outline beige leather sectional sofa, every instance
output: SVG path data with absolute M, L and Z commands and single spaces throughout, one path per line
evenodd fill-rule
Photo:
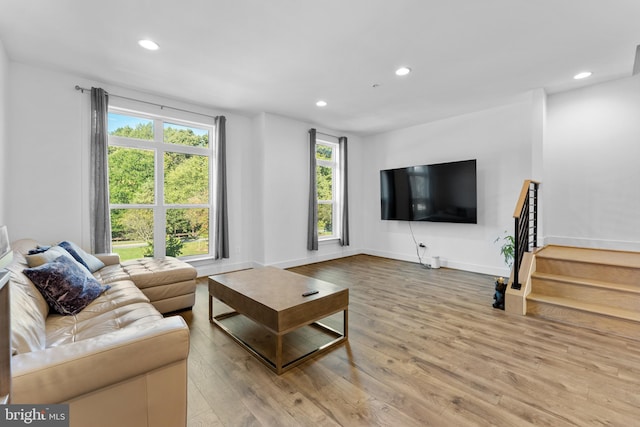
M 161 312 L 167 312 L 194 305 L 196 270 L 176 259 L 144 260 L 119 264 L 117 256 L 98 256 L 106 265 L 92 275 L 110 288 L 74 316 L 54 313 L 33 282 L 22 272 L 27 266 L 25 255 L 38 244 L 33 239 L 13 242 L 14 259 L 8 269 L 11 273 L 10 286 L 12 342 L 12 383 L 11 402 L 32 404 L 69 403 L 71 426 L 184 426 L 186 422 L 187 392 L 187 358 L 189 350 L 189 329 L 181 316 L 164 317 Z

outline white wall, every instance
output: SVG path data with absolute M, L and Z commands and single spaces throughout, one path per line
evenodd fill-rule
M 259 120 L 262 131 L 262 135 L 261 200 L 262 205 L 258 210 L 262 215 L 259 226 L 264 228 L 258 234 L 264 237 L 263 244 L 258 253 L 262 258 L 255 259 L 261 264 L 285 267 L 324 260 L 361 252 L 361 231 L 359 194 L 361 172 L 359 159 L 361 142 L 358 137 L 347 135 L 349 142 L 350 179 L 349 190 L 353 197 L 350 201 L 351 233 L 350 246 L 341 247 L 337 241 L 320 242 L 318 251 L 309 252 L 306 248 L 307 237 L 308 185 L 308 131 L 313 125 L 277 115 L 264 113 Z M 335 135 L 343 135 L 333 130 L 317 129 Z
M 353 196 L 350 203 L 352 220 L 351 245 L 343 248 L 336 242 L 321 244 L 319 252 L 306 251 L 307 169 L 307 131 L 313 125 L 271 114 L 261 114 L 254 118 L 210 109 L 81 78 L 77 76 L 23 64 L 11 62 L 9 66 L 9 139 L 12 144 L 6 144 L 7 156 L 11 160 L 2 175 L 13 177 L 5 197 L 7 207 L 5 215 L 13 239 L 29 237 L 45 243 L 68 239 L 89 248 L 89 168 L 89 95 L 75 91 L 75 84 L 84 87 L 99 86 L 114 94 L 214 115 L 223 114 L 227 117 L 227 168 L 230 233 L 230 260 L 193 262 L 202 276 L 257 265 L 292 266 L 361 252 L 360 199 L 360 138 L 349 135 L 351 170 L 350 192 Z M 112 97 L 110 104 L 136 109 L 135 103 Z M 181 113 L 165 109 L 162 113 L 177 116 Z
M 112 93 L 213 115 L 224 114 L 227 118 L 227 152 L 231 259 L 212 263 L 197 263 L 199 270 L 208 275 L 213 270 L 241 268 L 252 265 L 251 247 L 245 240 L 252 195 L 246 191 L 247 179 L 253 179 L 251 165 L 244 162 L 252 135 L 252 121 L 248 117 L 208 109 L 83 79 L 72 75 L 12 62 L 9 67 L 11 83 L 9 93 L 9 143 L 6 149 L 9 160 L 6 173 L 12 180 L 5 197 L 7 205 L 6 221 L 10 228 L 12 239 L 30 237 L 42 242 L 56 242 L 63 239 L 74 240 L 88 249 L 89 243 L 88 207 L 89 115 L 90 100 L 88 93 L 82 94 L 74 89 L 76 84 L 85 87 L 100 86 Z
M 266 230 L 265 217 L 265 183 L 263 179 L 265 163 L 265 139 L 266 117 L 266 113 L 261 113 L 254 118 L 251 154 L 246 157 L 246 161 L 252 165 L 253 176 L 251 186 L 246 189 L 251 188 L 253 217 L 251 223 L 251 231 L 248 237 L 252 250 L 252 258 L 257 265 L 265 265 L 266 261 L 265 230 Z
M 426 257 L 439 255 L 442 266 L 497 275 L 506 275 L 507 271 L 495 240 L 507 230 L 513 235 L 513 212 L 523 181 L 532 177 L 532 125 L 539 126 L 533 113 L 544 98 L 529 94 L 518 103 L 369 137 L 364 147 L 364 215 L 366 235 L 365 246 L 372 254 L 417 262 L 418 258 L 409 226 L 413 228 L 416 240 L 428 246 Z M 384 221 L 380 219 L 379 171 L 383 169 L 461 160 L 477 159 L 477 176 L 478 224 L 459 224 L 397 221 Z
M 640 75 L 548 96 L 547 111 L 547 131 L 544 148 L 545 242 L 568 245 L 640 251 L 640 151 Z
M 7 213 L 6 190 L 10 176 L 9 175 L 7 169 L 8 123 L 7 117 L 9 109 L 8 97 L 9 77 L 9 61 L 2 42 L 0 39 L 0 225 L 6 224 Z M 12 233 L 13 229 L 8 231 Z
M 82 237 L 82 180 L 81 167 L 83 159 L 81 153 L 81 97 L 73 88 L 77 82 L 72 77 L 53 73 L 44 73 L 37 69 L 10 63 L 9 118 L 8 173 L 12 180 L 6 194 L 8 206 L 7 219 L 13 239 L 32 237 L 45 243 L 66 238 L 79 242 Z

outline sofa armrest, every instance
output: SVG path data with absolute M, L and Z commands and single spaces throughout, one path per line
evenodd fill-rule
M 119 254 L 115 253 L 105 253 L 101 254 L 94 254 L 94 256 L 104 263 L 106 265 L 113 265 L 120 264 L 120 259 Z
M 37 351 L 15 355 L 12 359 L 12 403 L 46 404 L 64 402 L 84 394 L 107 387 L 176 362 L 186 360 L 189 352 L 189 330 L 183 318 L 179 316 L 173 316 L 150 323 L 123 329 L 90 339 Z

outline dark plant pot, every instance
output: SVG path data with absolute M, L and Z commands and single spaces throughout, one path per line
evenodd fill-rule
M 497 308 L 503 310 L 504 310 L 505 306 L 505 299 L 506 283 L 502 277 L 496 279 L 493 308 Z

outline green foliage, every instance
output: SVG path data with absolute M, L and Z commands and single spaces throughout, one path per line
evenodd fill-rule
M 125 231 L 123 237 L 132 240 L 140 240 L 144 241 L 153 240 L 153 213 L 151 209 L 124 209 L 119 219 L 121 225 Z
M 319 236 L 331 235 L 333 231 L 332 204 L 318 204 L 318 232 Z
M 168 143 L 191 146 L 198 147 L 207 147 L 209 143 L 209 138 L 208 134 L 200 135 L 196 135 L 192 129 L 177 128 L 171 127 L 171 125 L 166 124 L 164 128 L 164 142 Z
M 205 208 L 186 208 L 182 209 L 168 209 L 166 213 L 166 231 L 168 235 L 171 234 L 194 240 L 203 237 L 208 239 L 209 229 L 209 209 Z
M 110 132 L 110 136 L 111 135 L 126 137 L 147 140 L 154 140 L 153 131 L 153 122 L 149 122 L 145 123 L 138 123 L 134 129 L 129 125 L 119 128 L 114 131 Z
M 322 160 L 332 160 L 332 155 L 333 151 L 332 147 L 324 145 L 317 144 L 316 147 L 316 158 Z
M 317 196 L 319 201 L 333 201 L 333 168 L 326 166 L 318 165 L 316 168 L 316 180 Z M 319 236 L 325 236 L 333 234 L 333 217 L 332 212 L 333 204 L 318 204 L 318 232 Z M 320 160 L 333 160 L 333 148 L 329 146 L 318 144 L 316 147 L 316 158 Z
M 204 204 L 208 203 L 209 197 L 209 162 L 207 157 L 203 156 L 171 153 L 167 153 L 164 160 L 165 174 L 165 203 L 172 204 L 178 204 L 193 203 Z
M 169 234 L 166 238 L 165 251 L 167 256 L 178 257 L 182 252 L 183 247 L 184 243 L 181 239 L 177 237 Z M 146 257 L 154 257 L 154 245 L 152 240 L 147 242 L 147 246 L 144 251 L 143 256 Z
M 332 168 L 324 166 L 317 166 L 316 171 L 316 177 L 317 193 L 318 200 L 330 201 L 333 199 L 332 194 Z
M 144 150 L 111 146 L 108 150 L 110 202 L 116 204 L 151 204 L 154 200 L 154 189 L 155 185 L 154 180 L 155 173 L 154 166 L 154 153 L 148 150 Z
M 141 245 L 136 242 L 132 242 L 126 241 L 124 247 L 114 243 L 113 252 L 118 253 L 122 261 L 143 257 L 146 250 L 147 244 L 146 242 Z M 208 253 L 208 242 L 205 240 L 198 240 L 196 241 L 184 241 L 184 245 L 182 250 L 181 255 L 204 255 Z
M 165 248 L 166 250 L 166 255 L 169 256 L 178 257 L 182 253 L 182 249 L 184 245 L 183 241 L 179 238 L 172 235 L 167 236 Z
M 515 254 L 515 240 L 513 236 L 509 235 L 507 231 L 505 231 L 505 236 L 496 238 L 494 243 L 502 242 L 500 250 L 501 255 L 504 257 L 505 264 L 510 268 L 512 266 Z
M 154 255 L 154 245 L 153 240 L 146 241 L 147 245 L 144 250 L 143 256 L 146 257 L 153 257 Z

